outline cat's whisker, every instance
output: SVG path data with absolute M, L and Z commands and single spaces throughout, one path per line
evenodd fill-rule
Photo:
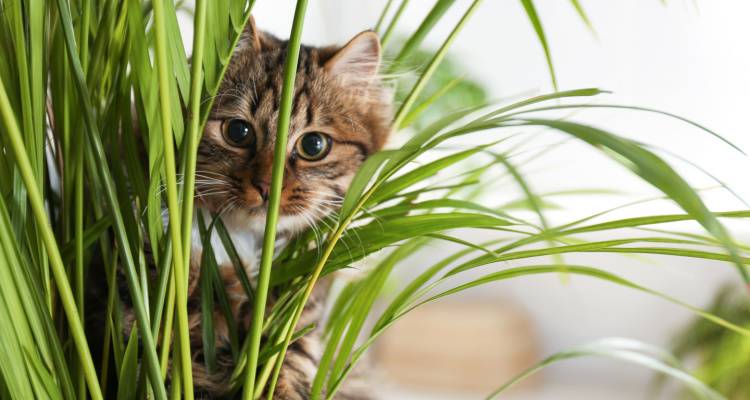
M 223 215 L 226 214 L 236 206 L 238 202 L 236 198 L 228 198 L 220 205 L 219 210 L 216 214 L 216 218 L 222 218 Z
M 211 187 L 205 188 L 201 187 L 196 190 L 197 195 L 198 194 L 205 194 L 219 192 L 228 193 L 226 192 L 231 192 L 231 188 L 227 187 Z
M 195 186 L 196 191 L 203 191 L 216 189 L 217 190 L 226 189 L 230 189 L 232 185 L 226 184 L 218 184 L 200 183 Z
M 227 182 L 226 177 L 217 175 L 216 176 L 210 175 L 206 175 L 198 174 L 194 176 L 198 179 L 211 181 L 222 182 Z
M 365 215 L 366 214 L 369 215 L 374 221 L 378 222 L 381 226 L 382 229 L 382 222 L 380 217 L 379 217 L 370 210 L 370 209 L 366 207 L 362 207 L 361 209 Z
M 330 191 L 325 191 L 308 189 L 304 189 L 304 191 L 308 193 L 321 194 L 329 196 L 333 196 L 341 198 L 344 198 L 334 192 Z
M 318 204 L 316 208 L 317 209 L 319 209 L 328 213 L 328 215 L 332 215 L 335 213 L 330 208 L 325 206 L 326 205 Z M 364 246 L 363 242 L 356 229 L 352 229 L 354 230 L 350 230 L 354 235 L 359 243 L 359 246 L 363 248 L 364 250 Z M 348 249 L 348 245 L 344 242 L 346 241 L 342 241 L 347 247 Z M 323 222 L 324 218 L 320 220 Z M 351 253 L 350 256 L 351 258 Z
M 203 190 L 215 188 L 219 189 L 224 188 L 228 188 L 233 186 L 227 183 L 222 183 L 208 182 L 204 183 L 202 182 L 197 184 L 196 184 L 195 188 L 197 189 L 195 190 Z
M 311 194 L 315 194 L 319 196 L 318 201 L 336 202 L 342 204 L 344 200 L 344 197 L 338 195 L 332 192 L 317 191 L 313 190 L 305 191 Z
M 217 196 L 227 194 L 232 192 L 229 191 L 220 191 L 216 192 L 198 193 L 194 196 L 194 197 L 198 199 L 203 199 L 201 200 L 211 197 L 215 197 Z
M 215 189 L 197 190 L 195 191 L 194 196 L 195 197 L 203 197 L 219 195 L 231 193 L 232 191 L 227 189 L 213 188 Z
M 312 210 L 318 212 L 322 211 L 323 213 L 319 219 L 319 221 L 326 225 L 329 229 L 333 230 L 334 228 L 328 225 L 325 221 L 325 219 L 331 217 L 333 222 L 337 225 L 338 221 L 334 219 L 330 216 L 335 215 L 331 209 L 325 206 L 319 204 Z M 351 250 L 351 248 L 343 236 L 341 242 L 345 246 L 349 255 L 350 259 L 354 259 Z M 359 246 L 363 248 L 363 242 L 361 238 L 356 231 L 353 231 L 356 238 L 359 243 Z
M 196 176 L 204 176 L 206 177 L 211 176 L 215 176 L 223 178 L 227 177 L 227 175 L 217 172 L 208 170 L 197 170 L 195 173 Z
M 197 171 L 195 174 L 196 177 L 216 178 L 220 178 L 222 179 L 228 177 L 227 175 L 212 171 L 204 170 L 200 171 Z
M 333 232 L 334 228 L 334 227 L 328 224 L 326 220 L 328 216 L 327 215 L 323 215 L 319 220 L 322 224 L 326 226 L 326 228 Z
M 354 259 L 351 249 L 349 245 L 343 237 L 342 236 L 342 240 L 339 241 L 346 249 L 350 259 Z M 331 216 L 323 214 L 318 220 L 324 224 L 328 226 L 325 222 L 326 217 L 327 218 Z M 311 212 L 316 212 L 325 211 L 317 207 L 311 208 Z M 329 226 L 329 229 L 333 230 L 333 228 Z M 337 220 L 335 223 L 338 224 Z
M 294 208 L 303 219 L 308 227 L 312 230 L 315 237 L 316 244 L 316 248 L 319 254 L 322 241 L 321 235 L 314 222 L 314 218 L 310 216 L 304 208 L 299 206 L 295 206 Z
M 239 208 L 240 204 L 238 200 L 237 199 L 233 199 L 229 204 L 227 208 L 221 212 L 220 217 L 224 214 L 228 214 Z
M 334 207 L 338 208 L 339 207 L 342 205 L 342 202 L 333 202 L 322 200 L 318 200 L 318 203 Z
M 196 180 L 196 185 L 213 186 L 227 186 L 231 184 L 227 181 L 223 181 L 211 179 L 206 179 L 200 178 L 202 179 Z

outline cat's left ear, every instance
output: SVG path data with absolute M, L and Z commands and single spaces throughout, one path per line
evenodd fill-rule
M 251 15 L 239 39 L 237 48 L 242 49 L 249 49 L 260 53 L 263 49 L 263 44 L 265 37 L 264 33 L 257 28 L 254 17 Z
M 379 37 L 374 31 L 364 31 L 357 35 L 335 53 L 330 59 L 325 62 L 324 67 L 327 71 L 335 76 L 350 76 L 354 78 L 371 77 L 378 73 L 380 62 L 381 49 Z

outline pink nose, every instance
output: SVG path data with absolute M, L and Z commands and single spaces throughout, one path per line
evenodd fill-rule
M 252 184 L 253 186 L 258 192 L 263 200 L 263 201 L 267 201 L 268 199 L 270 186 L 268 182 L 257 180 L 253 180 Z

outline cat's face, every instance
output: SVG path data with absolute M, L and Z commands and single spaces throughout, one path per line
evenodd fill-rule
M 294 232 L 314 223 L 334 211 L 341 202 L 351 180 L 364 160 L 382 147 L 390 131 L 391 114 L 390 99 L 378 76 L 380 48 L 377 36 L 371 32 L 363 32 L 343 47 L 316 48 L 303 46 L 300 51 L 285 163 L 285 170 L 280 207 L 279 232 Z M 220 214 L 235 227 L 263 231 L 269 191 L 287 43 L 257 30 L 251 19 L 233 56 L 218 94 L 198 150 L 196 197 L 199 206 L 212 212 Z

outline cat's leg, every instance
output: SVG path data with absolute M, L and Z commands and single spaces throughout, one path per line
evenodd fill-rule
M 318 369 L 322 350 L 321 339 L 317 333 L 313 333 L 298 340 L 290 345 L 285 358 L 274 395 L 274 400 L 305 400 L 310 399 L 312 382 Z M 361 374 L 356 374 L 345 381 L 334 397 L 338 400 L 371 400 L 376 398 L 373 393 L 373 388 L 367 382 Z

